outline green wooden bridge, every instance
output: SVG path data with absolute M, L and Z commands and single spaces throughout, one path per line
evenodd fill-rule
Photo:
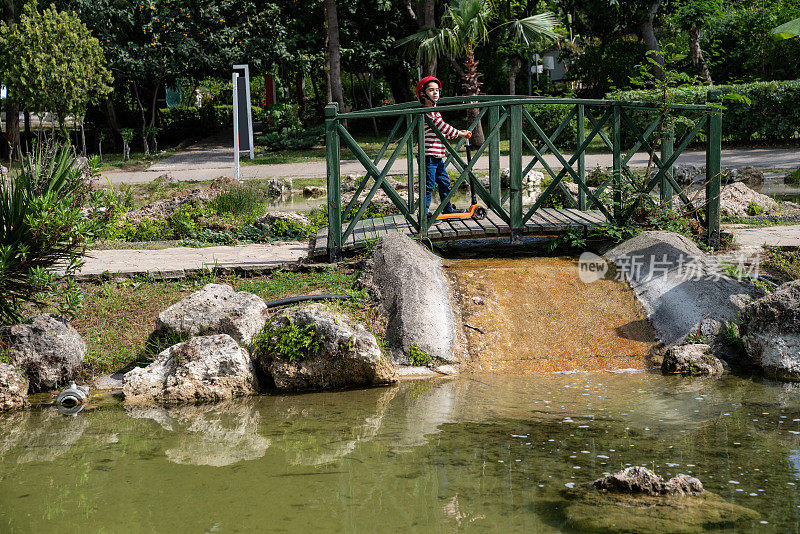
M 471 132 L 485 116 L 485 139 L 468 162 L 459 154 L 466 140 L 450 143 L 425 114 L 431 110 L 413 102 L 339 114 L 336 102 L 325 108 L 328 226 L 317 233 L 315 254 L 327 254 L 329 261 L 338 261 L 344 249 L 357 248 L 387 232 L 397 230 L 433 241 L 507 236 L 516 243 L 525 235 L 555 234 L 571 228 L 587 229 L 609 223 L 623 224 L 640 210 L 679 202 L 697 212 L 713 248 L 719 245 L 719 204 L 721 152 L 721 107 L 715 104 L 715 95 L 710 95 L 706 105 L 676 105 L 662 106 L 641 102 L 491 95 L 443 98 L 436 107 L 449 122 L 470 108 L 478 111 L 468 128 Z M 446 147 L 446 165 L 452 165 L 450 194 L 435 207 L 433 198 L 430 218 L 424 201 L 425 181 L 424 125 L 428 124 Z M 675 160 L 700 134 L 706 138 L 706 199 L 701 206 L 694 205 L 673 178 Z M 349 120 L 396 118 L 392 129 L 376 156 L 371 158 L 344 126 Z M 479 200 L 488 208 L 486 219 L 464 219 L 436 220 L 461 185 L 471 177 Z M 586 185 L 585 153 L 596 137 L 612 151 L 611 175 L 595 189 Z M 347 204 L 342 204 L 340 153 L 343 144 L 363 166 L 366 173 Z M 538 164 L 552 180 L 531 205 L 524 204 L 523 177 Z M 531 113 L 532 106 L 569 106 L 570 111 L 557 127 L 548 133 Z M 378 218 L 363 217 L 379 189 L 383 191 L 400 214 Z M 627 164 L 638 150 L 651 152 L 654 174 L 638 180 Z M 509 188 L 501 189 L 500 141 L 507 134 L 509 158 Z M 389 172 L 405 147 L 406 181 L 401 188 L 389 180 Z M 488 154 L 488 188 L 474 175 L 474 167 L 480 156 Z M 574 135 L 574 151 L 565 156 L 556 146 L 568 132 Z M 557 209 L 544 206 L 554 194 L 562 194 L 567 206 Z M 561 166 L 550 166 L 543 156 L 550 152 Z M 577 184 L 577 195 L 570 192 L 567 180 Z

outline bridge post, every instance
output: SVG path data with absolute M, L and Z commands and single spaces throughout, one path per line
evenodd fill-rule
M 718 109 L 709 114 L 706 156 L 706 216 L 709 247 L 716 249 L 720 247 L 720 183 L 721 161 L 722 115 L 722 111 Z M 720 91 L 709 91 L 707 95 L 707 102 L 720 102 Z
M 667 177 L 674 177 L 674 166 L 670 166 L 665 172 L 660 184 L 660 198 L 662 205 L 670 209 L 673 207 L 672 199 L 675 193 L 670 182 Z M 662 136 L 661 157 L 661 161 L 666 161 L 672 156 L 674 149 L 674 131 L 672 127 L 668 127 L 667 131 L 663 132 Z
M 428 227 L 426 199 L 426 173 L 425 150 L 425 122 L 424 115 L 420 115 L 418 119 L 418 128 L 417 134 L 418 146 L 418 164 L 419 200 L 418 209 L 420 230 L 419 237 L 426 237 L 428 232 Z
M 579 149 L 583 143 L 585 138 L 585 111 L 584 104 L 577 104 L 577 148 Z M 578 176 L 585 186 L 586 181 L 585 164 L 585 150 L 579 154 L 577 164 L 577 172 Z M 587 209 L 586 200 L 586 194 L 583 188 L 579 188 L 579 210 L 583 211 Z
M 522 188 L 522 104 L 510 105 L 510 143 L 509 152 L 510 188 L 510 225 L 511 243 L 520 243 L 523 235 Z
M 407 174 L 408 200 L 409 211 L 413 213 L 414 209 L 414 173 L 413 150 L 413 139 L 410 135 L 406 144 Z M 406 115 L 406 130 L 412 128 L 413 124 L 413 115 Z
M 325 107 L 326 158 L 327 176 L 328 235 L 327 247 L 329 262 L 333 263 L 342 260 L 342 248 L 340 175 L 340 144 L 337 115 L 338 111 L 338 103 L 332 102 Z
M 489 173 L 490 195 L 500 204 L 501 198 L 500 167 L 500 135 L 496 135 L 490 142 L 489 149 Z M 488 126 L 489 132 L 493 130 L 499 121 L 499 106 L 491 106 L 488 111 Z
M 621 108 L 616 102 L 612 103 L 613 123 L 612 139 L 613 151 L 612 173 L 613 193 L 613 215 L 617 224 L 621 224 L 624 211 L 622 203 L 621 177 L 622 167 L 622 159 L 621 152 L 622 148 L 621 123 Z

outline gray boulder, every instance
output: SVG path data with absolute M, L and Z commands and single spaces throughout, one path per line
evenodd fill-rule
M 208 284 L 201 289 L 189 295 L 182 300 L 161 312 L 156 320 L 156 334 L 198 335 L 209 334 L 227 334 L 242 344 L 249 344 L 266 323 L 268 313 L 266 304 L 260 297 L 246 292 L 235 292 L 231 286 L 226 284 Z
M 233 338 L 226 334 L 196 337 L 185 342 L 176 344 L 160 353 L 154 362 L 144 368 L 136 368 L 123 375 L 123 391 L 126 402 L 137 404 L 153 402 L 168 403 L 181 403 L 220 400 L 255 393 L 258 385 L 252 361 L 247 350 L 239 346 Z
M 397 232 L 393 232 L 379 237 L 360 283 L 378 297 L 388 318 L 387 337 L 392 353 L 393 363 L 409 364 L 408 356 L 412 345 L 438 360 L 453 361 L 461 350 L 452 306 L 446 281 L 441 270 L 441 259 L 410 238 Z
M 662 231 L 648 231 L 639 234 L 607 251 L 605 256 L 616 264 L 618 273 L 628 281 L 643 306 L 659 340 L 668 346 L 684 343 L 693 332 L 700 331 L 708 338 L 715 354 L 724 347 L 719 333 L 725 321 L 731 320 L 737 316 L 745 305 L 754 299 L 763 296 L 763 291 L 749 284 L 729 278 L 722 273 L 715 258 L 708 256 L 687 238 L 677 233 Z
M 298 390 L 339 388 L 347 386 L 385 384 L 396 381 L 396 374 L 392 365 L 384 359 L 374 336 L 361 325 L 355 324 L 346 316 L 330 312 L 325 306 L 317 304 L 293 309 L 273 318 L 265 327 L 263 340 L 259 341 L 256 356 L 257 365 L 264 378 L 271 379 L 278 390 Z M 291 344 L 286 343 L 285 339 L 291 339 Z
M 746 319 L 742 337 L 748 356 L 754 363 L 762 368 L 767 376 L 783 380 L 800 381 L 800 281 L 796 280 L 779 286 L 773 293 L 748 305 L 744 311 Z
M 723 362 L 711 354 L 711 347 L 706 344 L 688 344 L 685 345 L 670 347 L 663 359 L 661 369 L 662 373 L 667 374 L 678 374 L 686 376 L 703 375 L 718 375 L 724 372 Z
M 48 313 L 34 316 L 26 323 L 0 328 L 0 339 L 11 356 L 11 363 L 23 369 L 27 373 L 32 391 L 41 391 L 54 388 L 61 384 L 66 384 L 81 370 L 87 347 L 80 335 L 70 324 L 68 320 L 60 316 Z
M 0 363 L 0 412 L 24 408 L 27 404 L 28 378 L 22 370 L 12 365 L 5 363 Z

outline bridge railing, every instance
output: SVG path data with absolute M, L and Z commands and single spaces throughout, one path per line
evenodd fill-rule
M 432 110 L 414 102 L 339 114 L 337 103 L 330 103 L 325 110 L 328 212 L 328 254 L 331 262 L 340 258 L 343 244 L 352 234 L 378 190 L 383 190 L 416 233 L 423 237 L 464 181 L 472 177 L 477 195 L 490 210 L 509 226 L 512 243 L 521 237 L 526 223 L 551 196 L 560 191 L 571 208 L 599 210 L 610 221 L 623 224 L 639 209 L 655 201 L 650 193 L 659 185 L 658 202 L 671 206 L 676 199 L 685 205 L 696 208 L 674 178 L 674 164 L 682 152 L 702 133 L 706 139 L 706 201 L 700 217 L 712 248 L 719 245 L 719 208 L 721 145 L 721 109 L 713 105 L 669 105 L 669 116 L 693 116 L 675 147 L 674 129 L 664 128 L 665 109 L 650 103 L 621 101 L 509 96 L 481 95 L 443 98 L 435 108 L 448 119 L 448 112 L 477 109 L 477 115 L 467 127 L 471 131 L 486 117 L 485 141 L 476 148 L 469 164 L 459 153 L 465 142 L 463 138 L 454 143 L 446 139 L 425 114 Z M 424 129 L 427 123 L 436 134 L 446 149 L 446 165 L 454 165 L 457 175 L 451 177 L 451 192 L 432 212 L 430 218 L 424 200 L 426 179 Z M 370 158 L 342 122 L 363 119 L 396 117 L 394 125 L 378 153 Z M 593 190 L 586 183 L 586 151 L 597 137 L 612 152 L 612 171 L 606 181 Z M 341 146 L 347 147 L 367 172 L 346 206 L 341 207 Z M 552 180 L 532 206 L 523 206 L 523 177 L 539 163 Z M 567 105 L 572 107 L 565 119 L 551 132 L 546 132 L 526 107 L 531 106 Z M 404 198 L 387 179 L 403 148 L 406 152 L 407 193 Z M 628 164 L 639 150 L 653 153 L 652 162 L 654 173 L 638 182 Z M 509 141 L 509 186 L 504 194 L 501 187 L 500 142 L 505 131 Z M 575 150 L 565 155 L 558 149 L 559 137 L 575 121 Z M 488 154 L 488 188 L 475 176 L 474 169 L 479 157 Z M 578 185 L 578 195 L 574 196 L 563 182 L 567 176 Z M 549 152 L 561 167 L 549 165 L 544 156 Z M 654 152 L 660 136 L 660 155 Z M 362 202 L 358 199 L 368 187 L 368 193 Z M 633 144 L 625 151 L 624 140 Z M 527 151 L 531 159 L 523 160 Z

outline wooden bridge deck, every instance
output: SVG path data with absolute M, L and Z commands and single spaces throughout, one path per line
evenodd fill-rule
M 561 233 L 570 228 L 589 228 L 601 225 L 607 222 L 600 211 L 583 211 L 572 209 L 539 208 L 525 225 L 524 235 L 549 235 Z M 489 238 L 510 235 L 510 227 L 498 216 L 489 210 L 486 218 L 479 221 L 471 218 L 463 219 L 440 220 L 429 229 L 428 236 L 431 241 Z M 342 245 L 343 250 L 358 248 L 386 233 L 397 230 L 415 236 L 404 217 L 398 214 L 379 218 L 365 219 L 358 222 L 353 232 Z M 328 239 L 328 227 L 319 230 L 316 236 L 316 243 L 313 254 L 317 256 L 326 254 Z

